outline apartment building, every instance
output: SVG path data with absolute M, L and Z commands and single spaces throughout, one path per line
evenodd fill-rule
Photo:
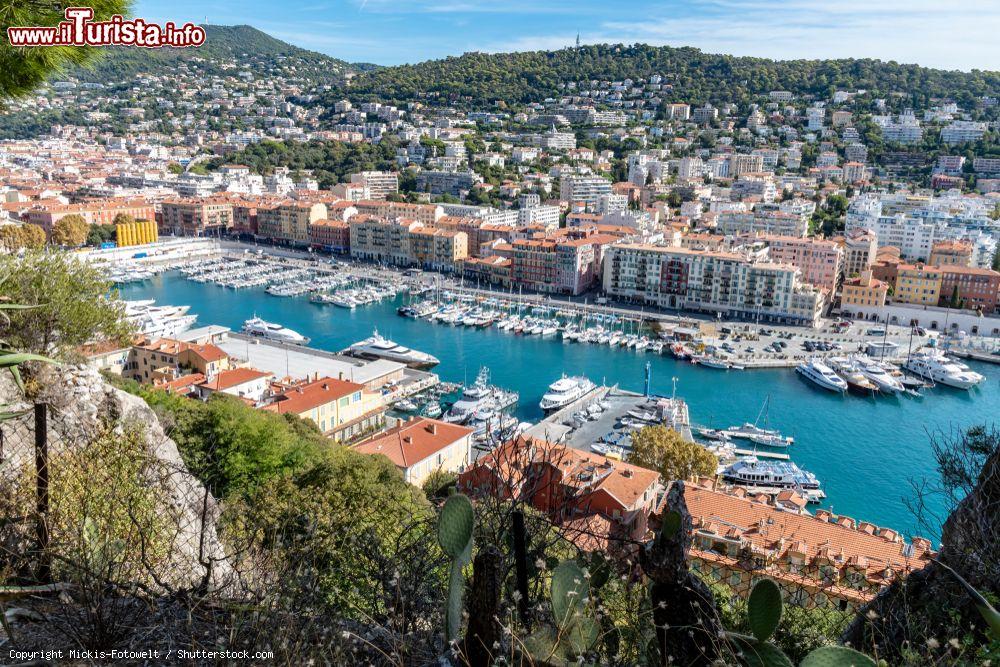
M 161 222 L 160 227 L 164 232 L 176 236 L 219 236 L 234 228 L 234 216 L 232 203 L 224 199 L 207 198 L 203 199 L 174 199 L 161 202 Z
M 386 456 L 402 473 L 405 481 L 416 486 L 421 486 L 430 475 L 437 472 L 462 472 L 472 460 L 471 454 L 473 429 L 462 426 L 424 417 L 412 417 L 381 434 L 354 446 L 355 450 L 365 454 Z
M 770 258 L 774 262 L 790 264 L 801 270 L 801 281 L 827 291 L 831 295 L 835 292 L 843 267 L 843 251 L 839 244 L 830 240 L 771 235 L 763 235 L 754 238 L 767 244 Z
M 849 234 L 837 240 L 841 244 L 843 251 L 843 275 L 847 277 L 855 277 L 860 275 L 871 266 L 876 256 L 878 245 L 877 236 L 872 232 L 865 230 L 860 230 Z
M 907 544 L 898 531 L 820 509 L 813 515 L 791 512 L 765 497 L 718 489 L 713 480 L 702 480 L 697 483 L 685 483 L 684 497 L 692 519 L 692 544 L 688 556 L 690 568 L 713 582 L 724 584 L 741 596 L 747 596 L 759 577 L 771 578 L 781 587 L 791 603 L 802 607 L 854 611 L 873 599 L 885 587 L 930 563 L 934 554 L 929 540 L 916 536 Z
M 469 191 L 478 183 L 482 181 L 481 177 L 475 172 L 471 170 L 461 171 L 440 171 L 424 170 L 417 175 L 417 190 L 424 192 L 428 192 L 432 194 L 448 194 L 458 197 L 462 195 L 463 191 Z
M 257 213 L 258 223 L 258 235 L 285 244 L 304 247 L 310 245 L 309 228 L 311 224 L 324 219 L 328 219 L 328 212 L 325 203 L 300 202 L 286 201 L 272 208 L 259 208 Z
M 25 214 L 26 222 L 40 226 L 48 232 L 59 219 L 72 214 L 80 215 L 90 225 L 110 225 L 119 214 L 126 214 L 137 220 L 155 220 L 156 213 L 153 204 L 141 199 L 104 199 L 97 201 L 74 204 L 43 204 L 29 209 Z
M 984 136 L 988 128 L 987 123 L 983 122 L 963 121 L 954 121 L 941 129 L 940 136 L 942 143 L 949 145 L 977 142 Z
M 322 219 L 309 224 L 308 228 L 309 244 L 314 249 L 341 254 L 350 253 L 350 225 L 346 222 L 339 220 Z
M 981 310 L 985 315 L 996 312 L 1000 298 L 1000 273 L 989 269 L 956 265 L 939 266 L 941 279 L 939 306 L 951 306 L 955 300 L 959 308 Z
M 573 203 L 581 202 L 590 210 L 596 209 L 601 197 L 613 194 L 612 183 L 605 178 L 593 175 L 565 174 L 560 178 L 560 200 Z
M 367 390 L 364 385 L 328 377 L 323 377 L 307 381 L 289 384 L 275 394 L 261 409 L 281 414 L 291 414 L 313 421 L 323 433 L 335 441 L 349 442 L 384 426 L 386 407 L 380 393 Z
M 559 532 L 583 551 L 604 550 L 619 545 L 621 540 L 629 542 L 646 539 L 649 528 L 649 518 L 662 488 L 657 472 L 589 452 L 542 440 L 517 438 L 480 457 L 459 476 L 458 488 L 473 497 L 507 497 L 517 494 L 561 528 Z
M 805 238 L 808 233 L 808 220 L 803 216 L 777 211 L 757 211 L 752 213 L 746 212 L 724 212 L 719 214 L 716 219 L 716 231 L 721 234 L 728 235 L 751 235 L 757 233 L 790 237 Z
M 762 154 L 733 154 L 729 156 L 729 173 L 731 177 L 735 178 L 748 173 L 758 173 L 763 171 L 764 163 Z
M 356 174 L 352 174 L 350 178 L 350 184 L 359 185 L 364 188 L 363 199 L 369 199 L 384 200 L 390 194 L 394 194 L 398 193 L 398 176 L 396 172 L 379 171 L 366 171 Z
M 894 301 L 919 305 L 936 306 L 941 298 L 942 269 L 921 264 L 902 264 L 898 266 L 895 284 Z
M 410 232 L 425 226 L 420 221 L 402 218 L 385 218 L 371 215 L 360 214 L 351 218 L 348 223 L 350 228 L 350 252 L 352 257 L 364 260 L 403 266 L 411 264 L 410 239 Z
M 871 269 L 865 269 L 860 275 L 848 278 L 844 281 L 841 290 L 841 311 L 849 318 L 854 308 L 867 307 L 881 307 L 885 305 L 889 285 L 884 282 L 873 277 Z
M 123 377 L 142 383 L 157 383 L 175 379 L 184 372 L 200 374 L 203 379 L 212 379 L 219 373 L 232 367 L 229 356 L 214 344 L 195 344 L 167 338 L 162 338 L 133 345 L 122 369 Z
M 468 237 L 466 233 L 461 231 L 431 227 L 418 227 L 409 232 L 409 263 L 418 265 L 424 268 L 438 271 L 451 272 L 458 270 L 461 264 L 468 256 Z
M 793 266 L 754 259 L 748 254 L 709 250 L 703 251 L 677 247 L 642 244 L 622 244 L 609 247 L 604 263 L 604 289 L 611 296 L 662 308 L 689 310 L 709 313 L 731 318 L 760 319 L 782 323 L 816 325 L 827 302 L 824 292 L 802 282 L 800 270 Z
M 928 262 L 931 266 L 954 266 L 969 267 L 973 265 L 974 244 L 969 240 L 943 240 L 933 243 Z
M 415 204 L 403 202 L 368 200 L 362 200 L 352 203 L 357 213 L 384 218 L 403 218 L 420 222 L 425 225 L 434 225 L 444 214 L 443 206 L 432 204 Z

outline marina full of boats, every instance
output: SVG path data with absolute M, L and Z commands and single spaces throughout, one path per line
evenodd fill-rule
M 199 283 L 213 283 L 233 290 L 259 288 L 274 296 L 285 297 L 309 296 L 311 303 L 327 304 L 350 309 L 391 299 L 407 288 L 401 281 L 375 279 L 335 270 L 330 266 L 321 271 L 318 267 L 309 268 L 297 265 L 290 265 L 262 255 L 250 254 L 239 258 L 227 257 L 196 261 L 179 269 L 188 280 Z
M 446 292 L 438 299 L 426 299 L 398 307 L 397 312 L 400 316 L 448 325 L 481 328 L 491 327 L 517 335 L 559 339 L 565 341 L 650 352 L 658 354 L 663 352 L 667 345 L 665 341 L 643 332 L 643 322 L 639 319 L 624 318 L 598 313 L 589 313 L 543 305 L 530 306 L 497 298 L 478 300 L 468 295 Z

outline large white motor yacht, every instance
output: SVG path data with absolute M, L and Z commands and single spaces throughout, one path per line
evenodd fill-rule
M 480 371 L 474 384 L 464 390 L 461 397 L 455 402 L 444 416 L 443 420 L 452 423 L 465 423 L 472 419 L 475 414 L 490 410 L 495 411 L 502 411 L 517 402 L 519 396 L 517 392 L 509 391 L 490 384 L 489 379 L 489 368 L 483 367 Z
M 798 372 L 818 386 L 822 388 L 830 391 L 842 393 L 846 391 L 848 387 L 846 381 L 835 373 L 830 367 L 817 358 L 813 358 L 803 363 L 796 367 L 796 371 Z
M 923 378 L 953 387 L 967 390 L 983 381 L 984 376 L 971 370 L 965 365 L 948 358 L 943 353 L 936 351 L 931 351 L 912 355 L 903 367 L 907 370 Z
M 540 402 L 540 407 L 546 411 L 553 411 L 570 404 L 595 388 L 595 384 L 587 378 L 582 376 L 568 377 L 564 374 L 560 379 L 550 385 L 547 392 L 543 396 Z
M 276 324 L 267 322 L 258 317 L 254 317 L 244 322 L 242 330 L 246 334 L 274 341 L 299 345 L 304 345 L 310 342 L 308 338 L 289 328 Z
M 439 359 L 429 354 L 408 348 L 398 344 L 381 336 L 376 329 L 371 337 L 355 343 L 348 348 L 347 352 L 361 356 L 380 358 L 403 363 L 415 367 L 429 367 L 439 364 Z

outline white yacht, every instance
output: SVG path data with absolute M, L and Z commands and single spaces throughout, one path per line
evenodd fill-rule
M 152 338 L 170 338 L 175 337 L 191 328 L 197 319 L 197 315 L 186 314 L 190 307 L 186 305 L 180 306 L 155 306 L 155 300 L 149 299 L 138 301 L 124 301 L 125 316 L 135 329 L 137 333 Z
M 568 377 L 564 374 L 560 379 L 550 385 L 540 401 L 540 407 L 546 411 L 552 411 L 563 407 L 578 399 L 596 387 L 594 383 L 587 378 L 582 376 Z
M 788 489 L 796 489 L 806 491 L 816 491 L 820 490 L 820 484 L 815 475 L 798 467 L 795 463 L 788 461 L 762 461 L 753 455 L 741 459 L 722 469 L 721 476 L 724 481 L 753 488 Z
M 289 328 L 276 324 L 267 322 L 257 316 L 245 321 L 242 329 L 243 333 L 254 336 L 277 342 L 289 343 L 299 345 L 304 345 L 310 342 L 308 338 Z
M 467 423 L 476 413 L 488 411 L 501 411 L 516 403 L 519 397 L 517 392 L 509 391 L 489 384 L 489 368 L 483 367 L 480 371 L 474 384 L 464 390 L 462 396 L 455 402 L 444 416 L 443 420 L 452 423 Z
M 968 389 L 979 384 L 985 377 L 973 371 L 963 364 L 957 363 L 938 351 L 930 351 L 922 353 L 913 354 L 903 365 L 905 369 L 925 379 L 944 384 L 955 388 Z
M 847 391 L 847 384 L 845 380 L 837 375 L 830 367 L 817 358 L 813 358 L 803 363 L 796 367 L 796 371 L 820 387 L 827 390 L 842 393 Z
M 901 382 L 889 372 L 888 367 L 866 356 L 856 356 L 856 360 L 858 368 L 862 374 L 875 384 L 881 393 L 894 394 L 905 391 L 905 388 Z
M 438 364 L 440 360 L 429 354 L 411 349 L 398 344 L 381 336 L 376 329 L 371 337 L 351 345 L 345 352 L 358 356 L 387 359 L 387 360 L 401 362 L 413 367 L 430 367 Z

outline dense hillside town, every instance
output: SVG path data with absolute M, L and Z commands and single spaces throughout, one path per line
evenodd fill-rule
M 337 83 L 346 96 L 328 104 L 315 60 L 264 52 L 252 58 L 183 58 L 168 70 L 154 63 L 125 85 L 110 86 L 69 77 L 14 105 L 13 118 L 22 112 L 59 121 L 2 144 L 5 225 L 36 224 L 48 233 L 59 218 L 78 213 L 91 225 L 109 225 L 118 213 L 156 222 L 162 235 L 235 237 L 462 275 L 500 288 L 572 295 L 596 293 L 651 306 L 814 325 L 833 309 L 871 319 L 890 303 L 894 322 L 908 323 L 911 306 L 952 307 L 992 315 L 997 308 L 1000 169 L 996 97 L 930 98 L 918 109 L 904 91 L 833 90 L 828 96 L 759 89 L 743 103 L 695 104 L 679 101 L 670 71 L 637 79 L 564 81 L 560 96 L 517 106 L 454 107 L 436 100 L 389 103 L 352 100 L 350 84 Z M 929 290 L 916 294 L 907 288 L 909 271 L 927 272 Z M 723 286 L 715 276 L 725 271 L 744 273 L 750 280 Z M 851 287 L 865 279 L 878 288 L 858 302 Z

